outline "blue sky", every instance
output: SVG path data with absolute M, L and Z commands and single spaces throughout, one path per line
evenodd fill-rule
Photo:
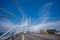
M 16 6 L 14 2 L 14 0 L 0 0 L 0 9 L 6 10 L 6 11 L 10 12 L 10 14 L 4 12 L 6 12 L 0 11 L 0 16 L 7 16 L 8 18 L 6 18 L 4 19 L 4 18 L 0 18 L 0 22 L 1 22 L 1 19 L 3 20 L 3 22 L 7 20 L 10 20 L 8 21 L 9 24 L 9 21 L 10 21 L 10 23 L 13 23 L 13 25 L 21 24 L 21 21 L 22 21 L 22 13 L 24 16 L 26 23 L 24 24 L 26 26 L 27 25 L 27 21 L 26 20 L 29 20 L 29 17 L 31 17 L 31 20 L 32 22 L 31 23 L 32 23 L 32 25 L 34 25 L 35 26 L 36 25 L 37 26 L 37 25 L 40 25 L 41 26 L 40 24 L 44 24 L 45 25 L 44 23 L 48 24 L 47 23 L 49 24 L 49 23 L 52 24 L 53 23 L 54 24 L 56 22 L 57 25 L 57 22 L 60 22 L 60 11 L 59 11 L 60 10 L 60 0 L 18 0 L 16 1 L 19 7 L 19 9 Z M 11 14 L 13 14 L 13 16 Z M 18 18 L 20 18 L 19 20 Z M 39 27 L 37 28 L 38 29 Z M 17 17 L 19 17 L 17 18 Z M 59 24 L 59 23 L 58 23 Z M 59 25 L 58 25 L 59 26 Z M 9 26 L 10 27 L 10 26 Z
M 49 16 L 49 18 L 60 17 L 60 12 L 59 12 L 59 9 L 60 8 L 59 5 L 60 5 L 60 3 L 58 2 L 59 0 L 17 0 L 17 2 L 23 13 L 22 14 L 24 14 L 26 16 L 26 18 L 29 18 L 30 15 L 32 18 L 41 18 L 42 15 L 44 15 L 43 17 Z M 7 10 L 7 11 L 12 12 L 14 15 L 17 15 L 20 18 L 22 17 L 21 12 L 19 12 L 15 4 L 15 5 L 13 0 L 0 0 L 0 8 Z M 11 21 L 13 21 L 17 23 L 16 17 L 12 16 L 3 12 L 0 12 L 0 15 L 8 16 Z M 47 3 L 51 3 L 51 6 L 50 7 L 48 6 L 45 10 L 44 5 L 47 5 Z M 50 13 L 41 13 L 42 10 L 44 10 L 45 11 L 47 9 Z M 48 21 L 55 21 L 55 19 L 49 20 Z M 57 19 L 56 20 L 59 20 L 59 18 Z M 19 21 L 19 19 L 18 20 Z M 45 15 L 44 14 L 45 14 Z

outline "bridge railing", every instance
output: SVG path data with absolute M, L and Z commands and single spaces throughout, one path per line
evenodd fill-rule
M 1 39 L 0 40 L 20 40 L 22 36 L 22 33 L 21 33 L 14 35 L 4 39 L 5 38 Z

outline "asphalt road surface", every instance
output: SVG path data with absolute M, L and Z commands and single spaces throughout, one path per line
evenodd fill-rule
M 24 40 L 60 40 L 60 38 L 58 37 L 46 35 L 41 34 L 37 34 L 40 36 L 35 35 L 31 34 L 33 35 L 29 34 L 23 34 L 24 36 Z
M 38 34 L 33 34 L 35 33 L 30 34 L 26 33 L 21 33 L 23 34 L 19 34 L 14 36 L 4 40 L 60 40 L 60 37 L 55 37 L 57 36 L 50 35 Z

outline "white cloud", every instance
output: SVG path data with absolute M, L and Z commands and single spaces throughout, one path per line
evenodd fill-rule
M 49 2 L 51 3 L 47 3 L 42 6 L 39 12 L 40 13 L 45 14 L 49 14 L 51 6 L 53 5 L 53 2 Z
M 9 29 L 13 28 L 11 32 L 10 30 L 10 33 L 7 35 L 11 35 L 14 31 L 14 35 L 15 34 L 22 32 L 20 31 L 21 29 L 21 25 L 23 29 L 23 27 L 25 27 L 27 31 L 28 29 L 28 20 L 26 19 L 23 24 L 24 25 L 20 24 L 22 25 L 19 24 L 15 25 L 12 23 L 8 21 L 9 22 L 5 22 L 1 23 L 0 24 L 7 27 Z M 57 26 L 60 26 L 60 21 L 56 21 L 56 22 L 44 23 L 36 25 L 30 27 L 30 30 L 34 32 L 39 32 L 41 30 L 39 29 L 49 28 L 53 28 Z M 4 31 L 3 29 L 2 31 Z M 3 24 L 4 24 L 5 25 L 3 25 Z
M 11 28 L 14 27 L 14 24 L 11 22 L 7 20 L 5 21 L 0 21 L 0 32 L 5 32 Z M 4 30 L 3 31 L 3 29 L 4 29 Z
M 6 34 L 10 32 L 10 35 L 16 29 L 15 27 L 17 26 L 13 24 L 11 21 L 9 21 L 8 19 L 3 19 L 3 21 L 2 20 L 0 20 L 0 33 L 5 33 L 1 35 L 0 37 L 6 36 Z M 9 35 L 9 34 L 8 35 Z
M 44 4 L 41 8 L 40 6 L 39 15 L 41 19 L 42 17 L 42 23 L 45 23 L 50 16 L 51 13 L 50 12 L 51 7 L 53 4 L 53 2 L 48 3 Z
M 31 27 L 31 31 L 35 31 L 36 32 L 41 30 L 39 29 L 45 29 L 49 28 L 50 29 L 60 26 L 60 21 L 55 21 L 57 22 L 46 23 L 35 25 Z

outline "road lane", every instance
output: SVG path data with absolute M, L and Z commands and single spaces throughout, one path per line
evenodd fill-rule
M 30 35 L 24 34 L 24 40 L 34 40 L 30 37 L 28 36 Z
M 27 40 L 27 38 L 28 38 L 30 38 L 28 40 L 47 40 L 51 40 L 51 39 L 39 37 L 31 35 L 26 34 L 27 37 L 26 39 Z
M 17 34 L 18 35 L 13 36 L 5 40 L 60 40 L 60 38 L 58 39 L 54 37 L 53 39 L 51 37 L 49 37 L 49 35 L 47 36 L 42 34 L 34 34 L 34 33 L 33 34 L 23 33 L 22 34 Z M 48 38 L 45 38 L 48 37 Z M 33 34 L 34 34 L 34 35 Z M 38 36 L 39 35 L 39 36 Z
M 37 36 L 37 37 L 49 39 L 54 40 L 60 40 L 60 37 L 59 37 L 52 35 L 51 35 L 39 34 L 32 33 L 33 36 Z

